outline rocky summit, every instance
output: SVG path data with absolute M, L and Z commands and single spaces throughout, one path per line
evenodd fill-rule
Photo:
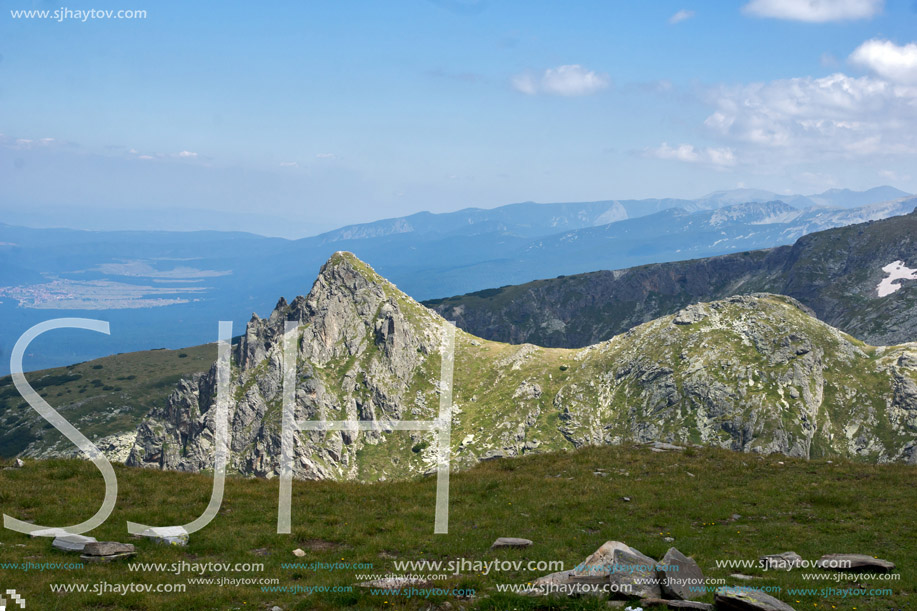
M 639 326 L 602 343 L 576 350 L 492 342 L 456 329 L 451 441 L 452 468 L 464 468 L 485 459 L 632 441 L 711 445 L 745 452 L 778 453 L 801 457 L 849 456 L 876 462 L 917 461 L 917 344 L 874 348 L 816 319 L 808 308 L 789 297 L 759 293 L 696 304 Z M 269 478 L 278 475 L 281 450 L 282 338 L 286 321 L 297 321 L 296 420 L 429 421 L 439 417 L 441 362 L 447 321 L 407 296 L 353 255 L 339 251 L 323 267 L 310 293 L 289 303 L 282 299 L 268 319 L 253 316 L 240 342 L 232 349 L 230 472 Z M 367 481 L 418 476 L 431 472 L 437 464 L 435 432 L 427 431 L 304 431 L 295 435 L 294 476 L 303 479 L 349 479 Z M 139 427 L 128 465 L 198 472 L 212 467 L 217 366 L 180 383 L 164 406 L 154 408 Z

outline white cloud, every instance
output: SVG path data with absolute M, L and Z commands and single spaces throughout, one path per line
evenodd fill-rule
M 599 73 L 586 69 L 580 65 L 574 64 L 546 69 L 540 77 L 529 74 L 522 74 L 514 76 L 511 80 L 512 86 L 518 91 L 527 95 L 535 95 L 540 93 L 570 97 L 591 95 L 610 86 L 611 81 L 607 74 Z
M 917 43 L 912 43 L 900 46 L 886 40 L 873 39 L 863 43 L 850 55 L 849 60 L 854 64 L 865 68 L 886 79 L 896 82 L 917 84 Z
M 681 22 L 691 18 L 695 16 L 695 11 L 683 9 L 678 11 L 669 18 L 668 23 L 673 25 Z
M 182 158 L 195 158 L 199 156 L 196 152 L 186 151 L 188 150 L 184 150 L 176 154 L 177 157 Z
M 683 144 L 673 147 L 664 141 L 658 148 L 648 150 L 647 154 L 658 159 L 673 160 L 689 163 L 694 163 L 710 165 L 720 168 L 730 167 L 736 165 L 735 151 L 731 148 L 716 148 L 712 147 L 698 148 L 690 144 Z
M 810 22 L 821 22 L 840 21 L 871 18 L 883 9 L 884 0 L 752 0 L 742 8 L 744 12 L 753 16 Z
M 716 110 L 705 120 L 705 125 L 712 135 L 733 146 L 744 146 L 746 151 L 758 151 L 762 160 L 787 162 L 820 158 L 864 158 L 880 153 L 893 154 L 917 154 L 917 88 L 898 85 L 871 77 L 856 78 L 838 73 L 822 78 L 804 77 L 730 87 L 720 87 L 710 92 L 710 100 Z
M 280 167 L 290 167 L 294 168 L 298 167 L 298 163 L 294 161 L 289 161 L 287 162 L 281 162 L 279 163 Z
M 316 154 L 315 158 L 321 159 L 325 159 L 332 160 L 337 158 L 337 155 L 333 153 L 319 153 L 321 154 Z

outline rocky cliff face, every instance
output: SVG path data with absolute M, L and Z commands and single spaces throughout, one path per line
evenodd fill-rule
M 880 296 L 876 289 L 885 275 L 882 268 L 898 260 L 917 269 L 917 212 L 906 215 L 811 234 L 799 239 L 794 245 L 701 259 L 576 275 L 483 291 L 424 303 L 469 332 L 496 341 L 574 348 L 598 343 L 658 317 L 669 315 L 690 304 L 763 291 L 792 296 L 813 309 L 818 318 L 872 344 L 893 344 L 917 340 L 917 282 L 907 282 L 894 295 Z
M 606 342 L 576 350 L 500 344 L 457 331 L 451 459 L 457 469 L 490 458 L 630 441 L 655 441 L 710 444 L 742 451 L 779 452 L 796 456 L 856 456 L 873 461 L 917 461 L 917 345 L 875 349 L 820 322 L 792 298 L 757 294 L 693 305 L 633 329 Z M 296 419 L 429 420 L 437 417 L 443 319 L 407 297 L 352 255 L 338 252 L 323 268 L 309 295 L 280 303 L 268 319 L 253 318 L 233 356 L 231 470 L 267 478 L 278 474 L 280 453 L 281 339 L 285 321 L 299 322 Z M 391 433 L 338 431 L 296 434 L 295 477 L 371 480 L 420 475 L 435 465 L 433 433 L 400 431 Z M 182 382 L 165 405 L 152 411 L 141 426 L 127 464 L 198 472 L 213 465 L 215 371 Z

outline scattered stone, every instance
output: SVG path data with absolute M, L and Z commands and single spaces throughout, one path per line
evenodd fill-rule
M 85 544 L 84 549 L 85 555 L 102 556 L 125 553 L 135 552 L 135 548 L 133 544 L 127 544 L 111 541 L 99 542 L 96 541 Z
M 251 550 L 251 553 L 257 556 L 267 556 L 271 554 L 271 552 L 269 548 L 256 548 L 258 549 Z
M 659 451 L 677 451 L 684 450 L 685 447 L 657 441 L 650 444 L 652 449 Z
M 715 608 L 719 611 L 795 611 L 791 606 L 773 597 L 758 590 L 750 590 L 746 589 L 738 590 L 728 587 L 718 588 L 715 594 Z
M 399 589 L 410 586 L 423 587 L 427 587 L 431 585 L 430 581 L 415 577 L 388 577 L 360 583 L 357 586 L 367 588 L 394 589 Z
M 479 458 L 479 461 L 482 462 L 504 458 L 507 457 L 503 450 L 495 449 L 489 449 L 484 455 Z
M 306 553 L 305 551 L 299 548 L 296 549 L 292 551 L 292 552 L 294 556 L 299 557 L 303 557 L 307 554 Z
M 662 598 L 662 593 L 656 575 L 656 561 L 624 543 L 617 541 L 608 541 L 576 568 L 571 576 L 573 583 L 591 584 L 598 583 L 616 584 L 621 587 L 611 589 L 623 592 L 628 591 L 632 597 L 647 598 Z
M 500 537 L 492 544 L 491 549 L 517 549 L 531 546 L 533 542 L 530 540 L 522 538 L 504 537 Z
M 173 527 L 152 527 L 139 534 L 143 537 L 146 537 L 157 543 L 169 545 L 186 546 L 189 540 L 189 533 L 181 526 Z
M 18 458 L 14 461 L 12 468 L 17 468 L 15 469 L 24 468 L 25 464 L 23 460 Z
M 283 611 L 283 609 L 281 607 L 277 606 L 273 606 L 271 610 L 272 611 Z
M 697 598 L 703 595 L 704 576 L 698 564 L 692 559 L 688 557 L 672 546 L 665 554 L 656 569 L 656 575 L 661 586 L 661 591 L 666 598 L 682 600 Z
M 622 497 L 622 500 L 625 502 L 631 502 L 631 499 L 632 498 L 624 496 L 626 497 Z
M 742 518 L 741 514 L 733 513 L 727 521 L 732 522 L 734 522 Z
M 828 554 L 823 556 L 816 564 L 819 568 L 826 570 L 883 573 L 889 572 L 895 569 L 895 564 L 889 561 L 862 554 Z
M 778 554 L 774 554 L 762 556 L 759 560 L 767 569 L 780 570 L 788 571 L 802 566 L 802 557 L 793 551 L 788 551 Z
M 693 601 L 681 600 L 647 599 L 643 599 L 639 602 L 642 607 L 668 609 L 672 610 L 687 609 L 691 609 L 703 611 L 713 611 L 714 607 L 711 604 Z
M 64 551 L 77 552 L 83 552 L 85 547 L 88 543 L 97 543 L 96 538 L 72 534 L 65 534 L 55 538 L 52 543 L 53 548 Z
M 709 311 L 707 307 L 702 304 L 691 304 L 677 313 L 673 320 L 674 324 L 679 325 L 690 325 L 701 321 L 709 315 Z
M 109 541 L 107 542 L 94 542 L 86 543 L 83 549 L 83 554 L 79 557 L 83 560 L 90 562 L 110 562 L 118 559 L 132 556 L 136 554 L 134 545 Z
M 389 552 L 383 551 L 378 554 L 380 558 L 390 560 L 398 559 L 396 555 Z
M 665 538 L 664 536 L 664 541 L 669 542 L 674 542 L 675 540 L 675 538 L 670 536 L 666 536 Z
M 740 580 L 749 581 L 754 579 L 757 577 L 753 576 L 739 573 L 734 573 L 729 575 L 731 576 L 729 577 Z
M 690 472 L 686 472 L 688 476 L 692 477 L 696 477 L 695 476 L 694 474 Z

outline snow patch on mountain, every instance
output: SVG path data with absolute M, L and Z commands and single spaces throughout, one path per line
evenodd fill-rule
M 897 281 L 904 280 L 917 280 L 917 271 L 906 267 L 903 261 L 897 260 L 881 269 L 889 276 L 881 281 L 877 287 L 878 297 L 884 297 L 897 291 L 903 286 Z

